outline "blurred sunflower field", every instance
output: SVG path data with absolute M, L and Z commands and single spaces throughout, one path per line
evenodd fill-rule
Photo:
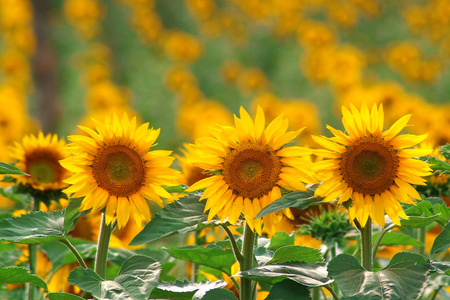
M 44 299 L 59 300 L 104 299 L 286 300 L 295 299 L 450 299 L 450 0 L 53 0 L 0 0 L 0 299 Z

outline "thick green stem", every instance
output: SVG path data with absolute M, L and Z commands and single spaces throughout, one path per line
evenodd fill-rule
M 316 287 L 312 288 L 312 300 L 318 300 L 320 299 L 320 295 L 321 289 L 320 287 Z
M 85 269 L 87 269 L 88 268 L 84 260 L 80 254 L 67 237 L 66 237 L 62 240 L 59 241 L 69 248 L 76 258 L 81 267 L 82 267 Z
M 95 266 L 94 270 L 103 278 L 105 279 L 106 273 L 107 258 L 108 254 L 109 243 L 113 227 L 112 224 L 106 225 L 105 218 L 105 213 L 102 214 L 99 237 L 98 241 L 96 258 L 95 261 Z
M 422 246 L 417 246 L 417 253 L 423 255 L 425 255 L 425 244 L 426 232 L 426 228 L 424 227 L 420 227 L 422 228 L 418 228 L 417 235 L 417 240 L 423 244 Z
M 361 257 L 362 265 L 366 270 L 371 271 L 372 271 L 373 266 L 372 249 L 372 222 L 370 217 L 369 217 L 366 224 L 364 228 L 361 228 Z
M 246 222 L 244 232 L 244 236 L 242 250 L 243 261 L 240 265 L 240 270 L 243 271 L 253 268 L 254 245 L 256 236 L 247 223 Z M 241 300 L 253 300 L 255 295 L 256 295 L 255 290 L 255 285 L 252 285 L 252 280 L 245 278 L 241 278 L 241 282 L 240 297 Z
M 28 245 L 29 257 L 29 269 L 31 274 L 36 274 L 38 249 L 38 245 L 36 244 L 30 244 Z M 35 285 L 29 283 L 27 287 L 28 291 L 28 300 L 32 300 L 36 299 L 36 294 L 37 290 Z M 38 198 L 34 198 L 33 201 L 32 208 L 31 206 L 31 211 L 39 211 L 40 201 Z

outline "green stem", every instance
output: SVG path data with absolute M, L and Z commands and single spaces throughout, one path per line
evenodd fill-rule
M 113 228 L 112 223 L 106 226 L 105 217 L 106 219 L 104 211 L 102 214 L 98 243 L 96 256 L 95 263 L 95 269 L 94 267 L 95 272 L 105 279 L 106 273 L 107 258 L 108 254 L 109 242 Z
M 37 268 L 38 245 L 36 244 L 30 244 L 28 245 L 29 255 L 29 269 L 31 274 L 36 274 Z M 36 286 L 29 283 L 27 288 L 28 290 L 28 300 L 32 300 L 36 299 L 36 294 L 37 290 Z M 40 201 L 38 198 L 34 197 L 33 202 L 31 209 L 31 211 L 39 211 Z
M 244 230 L 244 234 L 242 250 L 243 261 L 240 265 L 240 270 L 243 271 L 251 269 L 253 267 L 253 263 L 255 236 L 256 236 L 247 223 L 246 222 Z M 241 279 L 240 300 L 253 300 L 256 293 L 255 292 L 252 284 L 252 280 L 242 277 Z
M 439 286 L 439 288 L 434 290 L 432 294 L 431 295 L 430 300 L 434 300 L 438 294 L 440 290 L 442 287 L 443 286 Z
M 80 254 L 67 237 L 66 237 L 62 240 L 59 241 L 69 248 L 76 258 L 81 267 L 82 267 L 85 269 L 87 269 L 88 268 L 84 260 Z
M 333 242 L 333 246 L 328 249 L 330 249 L 330 253 L 331 257 L 330 261 L 335 258 L 337 253 L 336 254 L 336 249 L 337 247 L 336 242 Z M 337 296 L 338 294 L 339 296 L 339 289 L 336 282 L 334 282 L 332 284 L 333 290 Z
M 323 286 L 332 294 L 332 295 L 335 300 L 339 300 L 339 297 L 338 296 L 333 289 L 333 287 L 332 286 L 328 284 L 328 285 Z
M 372 255 L 372 222 L 370 217 L 369 217 L 366 224 L 364 228 L 361 229 L 361 256 L 362 266 L 368 271 L 372 271 L 373 264 Z
M 377 253 L 377 250 L 381 241 L 385 234 L 397 226 L 396 224 L 393 224 L 385 228 L 383 228 L 383 229 L 378 236 L 373 246 L 372 251 L 373 255 L 372 256 L 372 261 L 374 261 Z
M 242 254 L 241 254 L 235 238 L 233 234 L 229 228 L 225 225 L 221 224 L 221 226 L 225 231 L 230 240 L 230 241 L 234 255 L 240 266 L 241 264 L 242 266 L 244 258 Z
M 425 255 L 425 244 L 426 232 L 426 228 L 424 227 L 420 227 L 422 228 L 418 228 L 417 235 L 418 241 L 422 243 L 424 245 L 420 246 L 417 246 L 417 253 L 423 255 Z
M 319 300 L 320 298 L 320 292 L 321 288 L 319 287 L 316 287 L 312 288 L 312 300 Z

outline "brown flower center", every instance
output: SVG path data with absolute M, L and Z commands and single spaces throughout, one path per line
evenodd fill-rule
M 56 183 L 61 182 L 64 171 L 62 167 L 58 162 L 60 158 L 54 153 L 48 150 L 38 149 L 26 155 L 25 160 L 26 160 L 25 164 L 26 172 L 30 175 L 33 182 L 39 185 L 40 184 Z
M 224 161 L 222 173 L 225 180 L 234 193 L 245 198 L 258 198 L 269 193 L 277 183 L 279 174 L 281 169 L 281 162 L 278 156 L 270 149 L 264 145 L 252 143 L 245 143 L 240 145 L 226 156 Z
M 399 167 L 399 160 L 394 149 L 390 144 L 379 138 L 373 137 L 368 137 L 360 139 L 350 146 L 346 152 L 342 155 L 340 170 L 343 176 L 343 178 L 354 191 L 366 195 L 380 194 L 389 189 L 393 183 L 397 175 L 397 171 Z
M 112 195 L 125 197 L 138 192 L 144 183 L 145 175 L 145 169 L 143 159 L 135 150 L 123 145 L 109 145 L 99 151 L 95 157 L 92 164 L 93 175 L 100 187 L 106 190 Z

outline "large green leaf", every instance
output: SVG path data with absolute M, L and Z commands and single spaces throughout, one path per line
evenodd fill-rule
M 307 287 L 288 279 L 282 281 L 275 284 L 272 288 L 268 296 L 265 300 L 284 300 L 288 299 L 305 300 L 310 300 L 311 298 L 310 293 Z
M 423 246 L 423 243 L 420 242 L 413 238 L 402 233 L 390 231 L 385 233 L 379 245 L 406 245 L 419 246 Z M 379 235 L 381 233 L 379 232 L 374 234 L 372 238 L 373 242 L 374 243 Z
M 205 201 L 199 201 L 202 193 L 194 193 L 182 198 L 167 205 L 161 212 L 157 213 L 138 235 L 131 241 L 130 245 L 138 245 L 151 242 L 174 234 L 183 234 L 209 226 L 216 226 L 220 224 L 220 220 L 214 218 L 211 222 L 207 222 L 207 216 L 204 212 L 205 206 Z
M 323 198 L 314 196 L 314 190 L 309 190 L 307 191 L 295 191 L 285 195 L 262 209 L 256 216 L 255 218 L 260 218 L 269 214 L 286 208 L 293 207 L 303 210 L 311 206 L 321 204 Z
M 447 224 L 450 218 L 450 208 L 446 206 L 446 204 L 441 198 L 437 197 L 422 197 L 422 201 L 419 201 L 416 206 L 412 206 L 405 210 L 405 212 L 408 216 L 429 217 L 433 217 L 438 214 L 436 220 L 443 228 Z M 408 224 L 407 220 L 405 223 Z
M 344 254 L 339 255 L 329 262 L 328 268 L 329 276 L 333 278 L 337 283 L 339 288 L 347 299 L 375 300 L 382 299 L 400 300 L 405 299 L 417 299 L 421 294 L 426 285 L 430 268 L 430 262 L 423 256 L 414 253 L 402 252 L 394 255 L 387 267 L 378 272 L 371 272 L 364 269 L 360 264 L 359 260 L 350 255 Z
M 408 219 L 402 219 L 400 220 L 401 224 L 401 227 L 417 228 L 421 228 L 426 226 L 432 223 L 437 220 L 440 215 L 436 214 L 437 215 L 427 216 L 408 216 Z
M 213 282 L 207 281 L 203 281 L 200 283 L 191 283 L 185 280 L 184 282 L 179 281 L 173 282 L 162 282 L 157 285 L 155 289 L 151 292 L 150 298 L 155 299 L 187 300 L 191 300 L 196 295 L 204 295 L 208 291 L 225 287 L 227 282 L 220 280 Z M 215 299 L 221 299 L 220 297 Z
M 205 247 L 201 246 L 187 246 L 171 248 L 162 248 L 166 251 L 172 256 L 179 259 L 207 266 L 212 268 L 217 269 L 231 276 L 231 267 L 236 261 L 235 257 L 231 248 L 223 248 L 214 244 L 212 244 Z
M 21 170 L 15 166 L 13 165 L 2 162 L 0 162 L 0 174 L 5 175 L 25 175 L 29 176 L 30 175 L 26 173 Z
M 64 220 L 64 229 L 66 233 L 70 232 L 71 231 L 75 228 L 76 223 L 81 216 L 87 215 L 90 211 L 90 210 L 83 211 L 79 211 L 80 206 L 84 198 L 73 198 L 71 199 L 70 199 L 69 203 L 65 209 Z
M 0 267 L 0 283 L 31 283 L 46 290 L 48 289 L 45 281 L 36 275 L 30 273 L 28 269 L 21 267 L 13 266 L 15 267 Z
M 48 293 L 45 297 L 51 300 L 83 300 L 85 299 L 72 294 L 66 293 L 59 292 L 55 293 Z
M 56 211 L 50 212 L 36 211 L 18 217 L 0 220 L 0 240 L 12 242 L 29 244 L 36 243 L 40 243 L 62 239 L 65 235 L 64 226 L 64 215 L 63 211 Z
M 84 269 L 80 267 L 71 272 L 68 279 L 69 283 L 79 286 L 83 290 L 91 293 L 96 297 L 102 299 L 119 299 L 142 300 L 148 299 L 150 294 L 156 285 L 160 274 L 160 263 L 149 257 L 141 255 L 136 255 L 125 261 L 122 266 L 117 277 L 113 280 L 104 280 L 96 273 L 90 269 Z
M 430 166 L 432 170 L 437 171 L 443 174 L 450 174 L 450 164 L 447 162 L 435 157 L 429 157 L 428 162 L 431 166 Z
M 240 272 L 236 276 L 246 277 L 256 281 L 259 281 L 270 284 L 274 284 L 282 281 L 285 279 L 289 279 L 303 285 L 311 287 L 323 286 L 332 282 L 333 280 L 327 277 L 327 272 L 325 263 L 301 263 L 292 263 L 280 265 L 268 265 Z
M 431 256 L 432 255 L 445 252 L 449 249 L 450 245 L 450 223 L 448 223 L 444 228 L 442 232 L 437 236 L 433 243 L 433 245 L 430 251 Z
M 280 231 L 282 232 L 278 232 L 270 239 L 270 243 L 268 247 L 269 250 L 276 251 L 279 247 L 294 245 L 295 238 L 295 234 L 294 233 L 290 234 Z
M 196 295 L 194 296 L 197 296 L 191 299 L 195 300 L 238 300 L 234 294 L 234 293 L 229 290 L 222 288 L 218 288 L 220 289 L 214 289 L 206 292 L 201 298 Z
M 291 246 L 286 246 L 282 247 L 275 251 L 274 255 L 272 259 L 266 263 L 266 265 L 273 264 L 279 264 L 296 261 L 297 262 L 304 262 L 308 263 L 319 262 L 323 261 L 323 258 L 320 249 L 318 249 L 302 246 L 293 245 Z

